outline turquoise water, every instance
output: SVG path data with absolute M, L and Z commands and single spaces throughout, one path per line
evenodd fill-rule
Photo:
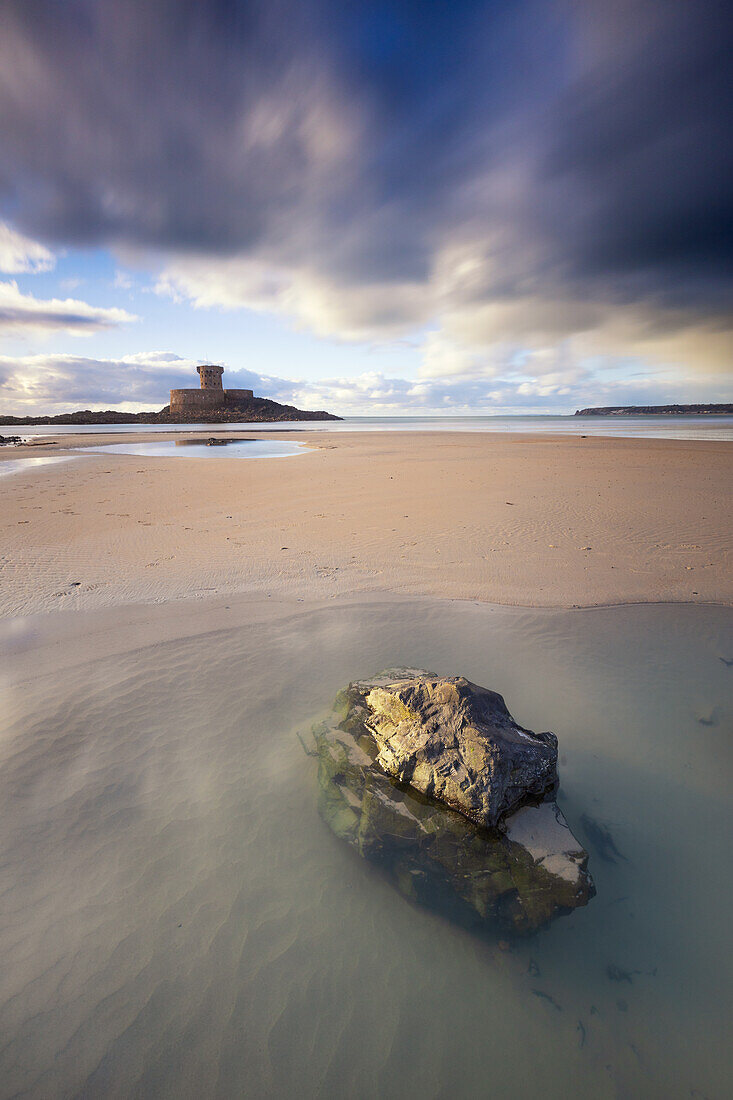
M 716 417 L 704 415 L 616 417 L 536 416 L 413 417 L 349 417 L 340 422 L 316 421 L 228 424 L 224 430 L 248 428 L 252 430 L 303 431 L 485 431 L 511 433 L 540 433 L 651 438 L 705 439 L 721 441 L 733 441 L 733 416 Z M 96 434 L 140 432 L 203 431 L 222 430 L 222 425 L 200 424 L 177 425 L 36 426 L 13 429 L 28 437 L 78 433 Z
M 35 617 L 0 626 L 0 797 L 4 809 L 0 840 L 0 1094 L 4 1097 L 412 1097 L 727 1097 L 733 1088 L 728 1008 L 733 999 L 729 929 L 733 884 L 729 873 L 733 796 L 733 610 L 713 607 L 645 606 L 586 611 L 529 611 L 436 600 L 383 600 L 319 607 L 231 599 L 137 610 Z M 332 834 L 318 816 L 315 768 L 298 741 L 346 681 L 398 663 L 457 673 L 502 692 L 512 713 L 525 727 L 554 730 L 560 741 L 561 808 L 588 851 L 598 896 L 523 945 L 501 945 L 410 904 Z M 598 826 L 611 832 L 616 852 L 599 840 Z

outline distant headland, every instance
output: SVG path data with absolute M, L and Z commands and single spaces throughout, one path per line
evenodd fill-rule
M 158 412 L 129 413 L 113 410 L 99 411 L 85 410 L 52 416 L 37 416 L 17 417 L 0 415 L 0 425 L 76 425 L 189 423 L 194 422 L 218 423 L 317 420 L 341 420 L 338 416 L 325 411 L 307 411 L 266 398 L 255 397 L 250 389 L 224 389 L 222 381 L 223 367 L 208 364 L 197 367 L 200 378 L 200 389 L 174 389 L 170 391 L 170 403 Z
M 722 403 L 720 404 L 691 404 L 681 405 L 677 404 L 654 406 L 628 406 L 587 408 L 575 411 L 575 416 L 623 416 L 646 415 L 682 415 L 689 414 L 712 415 L 733 415 L 733 403 Z

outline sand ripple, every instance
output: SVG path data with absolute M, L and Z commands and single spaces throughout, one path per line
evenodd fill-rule
M 578 614 L 526 613 L 429 603 L 331 609 L 264 624 L 136 649 L 33 677 L 33 654 L 24 663 L 31 679 L 1 677 L 0 802 L 4 809 L 0 851 L 0 1094 L 4 1097 L 460 1096 L 494 1095 L 688 1095 L 692 1087 L 715 1096 L 725 1092 L 727 1040 L 718 1007 L 731 990 L 718 964 L 728 951 L 717 913 L 730 907 L 730 886 L 720 878 L 731 799 L 721 765 L 733 674 L 718 658 L 732 639 L 730 611 L 696 608 L 641 608 Z M 345 679 L 399 661 L 461 672 L 502 689 L 519 721 L 561 736 L 564 810 L 575 823 L 584 813 L 610 824 L 626 863 L 592 862 L 600 893 L 596 902 L 522 949 L 507 953 L 407 904 L 371 869 L 336 841 L 317 817 L 315 776 L 294 735 L 322 710 Z M 715 707 L 717 725 L 701 726 L 695 716 L 703 700 Z M 629 982 L 608 979 L 609 963 L 631 973 Z

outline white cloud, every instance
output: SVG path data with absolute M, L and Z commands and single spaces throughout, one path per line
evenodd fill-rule
M 215 257 L 188 256 L 178 258 L 167 265 L 155 287 L 157 293 L 171 297 L 178 302 L 189 301 L 197 308 L 247 309 L 284 315 L 320 336 L 353 342 L 392 341 L 425 324 L 431 317 L 433 299 L 425 287 L 417 283 L 334 284 L 307 267 L 300 268 L 262 258 L 234 257 L 223 260 Z
M 724 401 L 727 393 L 709 377 L 692 380 L 663 375 L 618 381 L 612 369 L 578 370 L 549 374 L 540 382 L 522 381 L 520 376 L 489 378 L 477 376 L 415 380 L 386 377 L 377 373 L 366 373 L 356 377 L 332 378 L 306 384 L 280 382 L 283 388 L 277 398 L 304 408 L 323 408 L 344 416 L 452 415 L 530 413 L 572 413 L 576 408 L 602 404 L 661 404 L 673 399 L 681 402 Z
M 456 415 L 522 412 L 571 412 L 578 407 L 602 404 L 652 404 L 726 400 L 725 380 L 711 375 L 690 379 L 660 371 L 656 377 L 619 378 L 619 366 L 612 361 L 583 366 L 566 364 L 533 380 L 525 375 L 526 363 L 508 363 L 494 377 L 470 376 L 411 379 L 389 377 L 379 372 L 309 381 L 261 375 L 247 370 L 226 369 L 225 382 L 232 388 L 252 388 L 255 394 L 306 409 L 324 409 L 342 415 Z M 169 388 L 196 386 L 195 361 L 168 352 L 154 351 L 111 360 L 68 355 L 0 356 L 0 412 L 9 415 L 54 414 L 85 408 L 123 410 L 158 409 L 167 404 Z
M 129 274 L 121 269 L 116 269 L 113 284 L 115 288 L 128 290 L 133 287 L 133 279 Z
M 97 307 L 77 299 L 39 299 L 29 294 L 23 294 L 15 281 L 0 282 L 0 333 L 16 335 L 47 335 L 63 332 L 72 335 L 86 335 L 101 330 L 136 321 L 137 317 L 122 309 Z
M 495 348 L 510 344 L 548 355 L 559 355 L 570 349 L 576 358 L 593 355 L 642 357 L 652 363 L 674 365 L 729 372 L 733 361 L 733 328 L 714 320 L 705 321 L 689 311 L 658 306 L 653 309 L 646 304 L 633 301 L 605 301 L 586 299 L 549 299 L 528 295 L 521 297 L 485 301 L 450 302 L 440 318 L 447 337 L 459 346 Z
M 183 359 L 175 354 L 154 351 L 112 359 L 94 358 L 64 354 L 39 354 L 13 357 L 0 355 L 0 411 L 9 415 L 55 414 L 85 408 L 101 409 L 118 408 L 124 411 L 134 411 L 144 408 L 158 409 L 168 402 L 168 389 L 194 384 L 196 361 Z
M 489 350 L 475 345 L 470 345 L 452 340 L 443 328 L 428 333 L 422 344 L 422 363 L 419 376 L 427 378 L 465 377 L 471 375 L 479 375 L 490 378 L 496 374 L 500 364 L 506 359 L 508 352 L 501 346 Z
M 56 261 L 54 254 L 43 245 L 22 235 L 5 222 L 0 222 L 0 271 L 7 274 L 36 273 L 48 271 L 54 268 Z
M 325 276 L 310 267 L 296 265 L 265 254 L 218 258 L 214 256 L 180 256 L 167 263 L 155 290 L 201 309 L 246 309 L 276 313 L 322 337 L 355 342 L 385 344 L 418 334 L 430 325 L 433 329 L 422 341 L 421 377 L 493 376 L 512 355 L 524 348 L 537 376 L 548 372 L 549 364 L 599 355 L 645 358 L 650 364 L 683 365 L 688 369 L 730 371 L 733 358 L 733 328 L 716 320 L 707 321 L 694 312 L 626 298 L 614 300 L 581 295 L 554 298 L 530 286 L 518 285 L 510 261 L 494 239 L 478 237 L 462 245 L 447 237 L 436 249 L 432 266 L 423 281 L 354 282 Z

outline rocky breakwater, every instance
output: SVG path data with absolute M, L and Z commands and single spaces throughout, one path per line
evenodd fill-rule
M 557 787 L 557 740 L 553 733 L 534 734 L 515 723 L 501 696 L 459 677 L 440 677 L 424 670 L 391 669 L 370 680 L 353 682 L 337 696 L 331 716 L 313 729 L 319 781 L 319 812 L 334 833 L 383 870 L 406 897 L 440 910 L 463 923 L 492 927 L 501 932 L 531 933 L 557 916 L 587 904 L 596 891 L 587 870 L 588 855 L 573 835 L 554 798 Z

